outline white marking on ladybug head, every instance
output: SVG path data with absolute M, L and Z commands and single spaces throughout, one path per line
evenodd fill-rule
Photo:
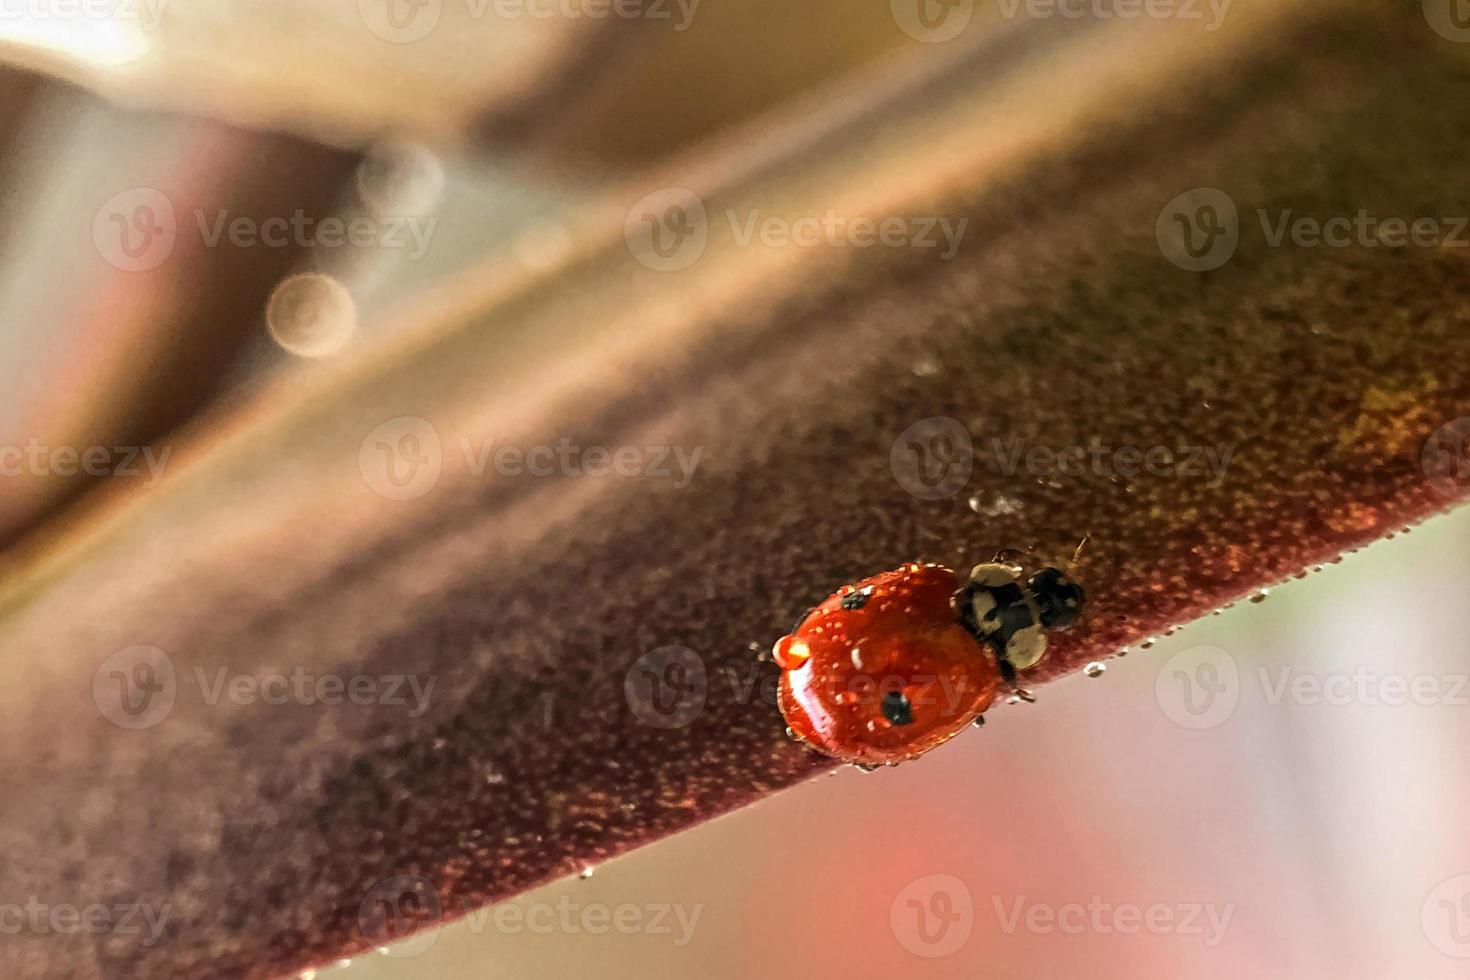
M 1022 569 L 1015 566 L 998 563 L 984 563 L 974 567 L 970 574 L 970 582 L 975 585 L 983 587 L 997 587 L 1021 583 Z

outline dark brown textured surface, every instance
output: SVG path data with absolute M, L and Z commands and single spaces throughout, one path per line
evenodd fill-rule
M 1428 32 L 1415 14 L 1386 24 L 1340 16 L 1286 30 L 1147 93 L 1067 141 L 990 168 L 977 134 L 974 162 L 915 214 L 970 215 L 973 229 L 953 262 L 882 249 L 804 277 L 799 290 L 775 276 L 733 305 L 674 330 L 657 292 L 555 337 L 550 369 L 527 377 L 536 344 L 515 331 L 587 312 L 576 297 L 541 293 L 499 307 L 500 344 L 466 330 L 365 372 L 241 433 L 159 495 L 0 593 L 0 644 L 17 677 L 0 698 L 4 892 L 72 902 L 138 900 L 170 906 L 164 941 L 147 948 L 126 937 L 20 936 L 0 953 L 10 975 L 268 976 L 365 949 L 385 937 L 372 890 L 380 880 L 421 875 L 456 913 L 568 873 L 810 777 L 829 763 L 787 740 L 752 659 L 835 586 L 915 558 L 960 566 L 1008 547 L 1064 559 L 1090 534 L 1075 573 L 1092 597 L 1088 621 L 1056 642 L 1042 675 L 1066 672 L 1447 506 L 1464 488 L 1428 478 L 1420 455 L 1431 432 L 1470 411 L 1467 253 L 1461 248 L 1268 248 L 1254 209 L 1317 215 L 1450 216 L 1470 213 L 1459 171 L 1470 147 L 1465 55 Z M 167 650 L 178 670 L 408 672 L 436 678 L 432 707 L 416 719 L 386 705 L 347 711 L 180 702 L 157 727 L 125 732 L 97 717 L 91 675 L 110 652 L 144 642 Z M 384 502 L 361 485 L 356 450 L 375 425 L 402 414 L 430 418 L 446 441 L 492 433 L 504 444 L 669 445 L 704 451 L 694 481 L 568 478 L 475 480 L 447 460 L 440 486 L 419 501 Z M 1207 447 L 1234 453 L 1224 476 L 1004 473 L 989 439 L 1045 446 Z M 1240 251 L 1214 272 L 1186 273 L 1161 257 L 1154 223 L 1170 198 L 1202 184 L 1227 190 L 1242 214 Z M 944 500 L 920 501 L 896 480 L 889 453 L 908 426 L 939 415 L 962 423 L 980 453 L 965 489 Z M 705 669 L 705 706 L 682 728 L 645 725 L 623 691 L 630 669 L 648 652 L 675 645 L 696 653 Z M 932 97 L 959 101 L 984 70 L 970 63 Z M 620 245 L 597 259 L 614 279 L 643 275 Z M 864 122 L 879 132 L 904 112 L 901 105 Z

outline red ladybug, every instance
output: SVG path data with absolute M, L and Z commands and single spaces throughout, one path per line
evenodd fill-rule
M 867 768 L 917 758 L 972 724 L 977 724 L 1003 685 L 1016 689 L 1017 672 L 1034 666 L 1045 653 L 1047 629 L 1063 629 L 1077 622 L 1085 597 L 1082 589 L 1056 568 L 1046 568 L 1024 581 L 1019 567 L 990 562 L 976 567 L 963 585 L 952 570 L 936 565 L 910 564 L 842 588 L 804 616 L 793 632 L 777 642 L 772 655 L 781 669 L 779 705 L 793 736 L 836 758 Z

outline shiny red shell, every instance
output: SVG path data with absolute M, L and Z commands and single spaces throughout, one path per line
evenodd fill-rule
M 921 756 L 973 723 L 991 704 L 1002 681 L 994 655 L 961 626 L 950 602 L 959 585 L 954 572 L 941 566 L 912 564 L 844 587 L 809 613 L 792 633 L 778 641 L 773 652 L 781 672 L 778 704 L 793 735 L 839 760 L 862 765 L 894 763 Z M 885 710 L 885 697 L 891 702 L 902 697 L 907 711 Z

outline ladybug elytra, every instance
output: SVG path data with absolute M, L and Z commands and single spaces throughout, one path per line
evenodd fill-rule
M 842 588 L 805 615 L 795 629 L 776 643 L 772 654 L 781 671 L 778 704 L 794 737 L 834 757 L 865 768 L 917 758 L 983 718 L 1002 686 L 1017 690 L 1017 673 L 1035 666 L 1045 654 L 1047 630 L 1064 629 L 1077 622 L 1085 597 L 1082 589 L 1057 568 L 1045 568 L 1025 580 L 1017 566 L 995 562 L 976 566 L 962 585 L 953 571 L 940 565 L 912 563 Z

